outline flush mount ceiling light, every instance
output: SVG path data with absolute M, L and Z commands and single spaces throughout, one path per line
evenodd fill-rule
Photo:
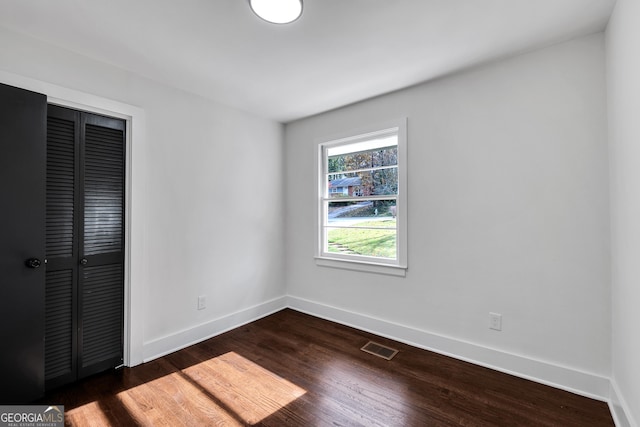
M 284 24 L 292 22 L 299 18 L 301 16 L 303 7 L 302 0 L 249 0 L 251 8 L 256 15 L 268 22 L 278 24 Z

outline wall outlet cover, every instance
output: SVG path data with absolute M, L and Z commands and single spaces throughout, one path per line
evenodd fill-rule
M 493 330 L 500 331 L 502 330 L 502 315 L 498 313 L 489 312 L 489 328 Z

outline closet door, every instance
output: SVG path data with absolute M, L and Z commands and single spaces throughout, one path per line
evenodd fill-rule
M 77 320 L 78 236 L 78 224 L 77 207 L 80 203 L 80 194 L 78 190 L 79 174 L 79 154 L 80 141 L 79 112 L 49 105 L 48 109 L 47 128 L 47 166 L 46 209 L 46 311 L 45 372 L 47 389 L 76 380 L 77 371 Z
M 125 125 L 124 121 L 50 105 L 48 116 L 47 191 L 47 227 L 46 330 L 45 367 L 47 388 L 52 388 L 118 365 L 122 364 L 123 332 L 124 199 Z
M 84 113 L 81 118 L 81 167 L 82 209 L 80 230 L 79 321 L 79 378 L 122 364 L 123 342 L 124 227 L 125 121 Z
M 0 362 L 0 404 L 19 403 L 28 403 L 44 394 L 44 304 L 45 202 L 46 95 L 36 93 L 0 84 L 0 194 L 2 206 L 0 217 Z

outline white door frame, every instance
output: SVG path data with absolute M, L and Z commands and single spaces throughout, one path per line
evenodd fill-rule
M 125 366 L 134 366 L 143 362 L 143 338 L 145 309 L 144 298 L 146 294 L 147 275 L 145 267 L 144 250 L 144 225 L 146 214 L 146 128 L 145 111 L 141 108 L 87 93 L 63 87 L 0 70 L 0 82 L 47 95 L 47 103 L 124 119 L 126 123 L 125 230 L 124 319 L 124 340 L 123 357 Z

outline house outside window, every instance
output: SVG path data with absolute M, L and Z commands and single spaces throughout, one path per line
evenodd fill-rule
M 318 225 L 316 262 L 320 265 L 397 275 L 404 275 L 406 267 L 407 216 L 406 211 L 406 118 L 387 124 L 369 127 L 366 131 L 353 132 L 340 137 L 322 141 L 318 145 Z

